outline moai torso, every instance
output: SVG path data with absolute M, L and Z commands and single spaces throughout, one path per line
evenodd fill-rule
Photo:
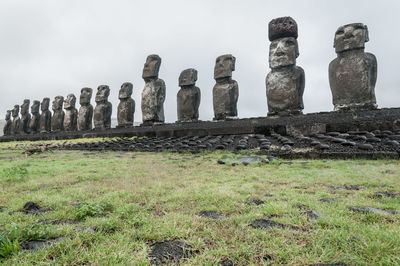
M 40 106 L 40 102 L 38 101 L 33 101 L 33 103 L 31 107 L 31 112 L 32 116 L 29 123 L 29 130 L 31 134 L 35 134 L 39 132 L 40 118 L 39 110 Z
M 376 58 L 373 54 L 364 52 L 364 46 L 366 41 L 368 41 L 368 30 L 366 26 L 360 23 L 355 23 L 340 27 L 336 32 L 334 46 L 338 55 L 338 57 L 331 62 L 329 66 L 329 80 L 333 98 L 333 102 L 335 110 L 344 110 L 356 108 L 376 108 L 375 86 L 377 77 L 377 62 Z
M 268 106 L 268 115 L 281 115 L 300 114 L 304 108 L 302 97 L 304 92 L 305 80 L 304 70 L 300 67 L 296 66 L 296 58 L 299 56 L 297 38 L 297 24 L 291 17 L 283 17 L 272 20 L 269 24 L 269 38 L 271 42 L 269 54 L 269 63 L 271 71 L 266 78 L 266 91 Z
M 142 99 L 141 103 L 142 115 L 143 124 L 163 123 L 165 119 L 164 116 L 164 110 L 163 106 L 165 99 L 165 94 L 166 88 L 165 84 L 163 80 L 158 78 L 158 74 L 161 62 L 161 58 L 157 54 L 148 56 L 144 67 L 142 76 L 145 81 L 145 86 L 142 92 Z
M 7 110 L 6 116 L 5 117 L 5 121 L 6 121 L 5 125 L 3 129 L 3 134 L 6 136 L 8 136 L 12 134 L 12 122 L 10 118 L 11 116 L 11 110 Z
M 20 127 L 21 125 L 20 132 L 22 134 L 29 134 L 30 130 L 29 129 L 29 124 L 31 119 L 31 115 L 29 113 L 29 108 L 30 100 L 26 99 L 25 99 L 23 104 L 21 106 L 21 122 Z
M 50 100 L 49 98 L 45 98 L 42 100 L 41 107 L 41 112 L 39 125 L 40 129 L 40 133 L 47 133 L 51 131 L 51 122 L 52 120 L 51 113 L 49 110 L 49 106 Z
M 177 106 L 178 122 L 193 122 L 198 120 L 199 114 L 198 109 L 200 104 L 201 96 L 200 89 L 194 85 L 197 79 L 197 70 L 193 69 L 188 69 L 183 71 L 180 75 L 179 80 L 179 85 L 181 88 L 177 94 Z
M 214 70 L 214 79 L 216 80 L 216 84 L 213 88 L 213 98 L 214 120 L 224 120 L 234 118 L 236 118 L 238 114 L 237 111 L 237 104 L 239 93 L 238 83 L 234 80 L 232 80 L 232 73 L 235 69 L 235 63 L 236 59 L 232 55 L 228 54 L 226 55 L 222 55 L 217 58 Z
M 77 124 L 78 112 L 76 108 L 75 107 L 76 98 L 74 94 L 69 94 L 66 99 L 64 103 L 65 114 L 64 118 L 63 125 L 65 131 L 76 131 L 77 129 Z
M 12 111 L 12 116 L 13 118 L 11 127 L 11 131 L 13 135 L 17 135 L 20 134 L 20 125 L 21 123 L 19 115 L 19 105 L 15 105 Z
M 82 131 L 89 130 L 93 129 L 92 128 L 93 108 L 94 107 L 90 104 L 90 100 L 92 96 L 92 91 L 94 91 L 90 88 L 84 88 L 81 90 L 80 101 L 81 107 L 80 107 L 78 115 L 78 129 Z
M 127 82 L 123 84 L 122 84 L 121 88 L 119 92 L 119 96 L 120 102 L 118 106 L 117 113 L 118 127 L 129 127 L 133 125 L 134 119 L 135 105 L 135 101 L 131 98 L 133 87 L 132 83 Z
M 51 123 L 51 129 L 53 132 L 57 132 L 65 130 L 64 129 L 63 124 L 64 120 L 64 116 L 65 114 L 63 110 L 62 109 L 64 98 L 63 96 L 56 96 L 54 100 L 52 105 L 53 113 Z
M 108 103 L 108 98 L 110 91 L 109 87 L 105 85 L 102 85 L 98 87 L 98 93 L 97 91 L 95 102 L 96 100 L 96 106 L 94 110 L 94 125 L 95 129 L 104 129 L 111 128 L 111 123 L 112 105 L 109 101 Z

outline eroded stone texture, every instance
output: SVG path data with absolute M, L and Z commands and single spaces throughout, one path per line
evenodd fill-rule
M 365 43 L 369 40 L 368 30 L 367 26 L 361 23 L 354 23 L 339 27 L 335 34 L 334 47 L 338 57 L 332 61 L 329 66 L 329 79 L 330 87 L 332 92 L 334 108 L 336 110 L 345 110 L 357 108 L 363 108 L 372 109 L 377 108 L 375 93 L 375 86 L 377 78 L 377 62 L 376 58 L 373 54 L 364 52 Z
M 197 80 L 197 70 L 193 69 L 187 69 L 182 71 L 179 77 L 179 85 L 181 88 L 177 94 L 177 106 L 178 122 L 190 122 L 197 121 L 199 116 L 198 108 L 199 108 L 201 97 L 200 89 L 194 85 Z
M 63 126 L 65 131 L 77 131 L 77 124 L 78 112 L 76 108 L 75 109 L 76 98 L 74 94 L 68 94 L 66 99 L 64 102 L 65 115 L 64 117 Z
M 95 129 L 102 129 L 111 128 L 111 124 L 112 104 L 108 101 L 108 97 L 110 93 L 110 91 L 109 86 L 105 85 L 101 85 L 97 88 L 96 99 L 95 97 L 96 105 L 96 106 L 94 110 L 94 125 Z
M 11 131 L 13 135 L 17 135 L 20 134 L 20 127 L 21 121 L 19 116 L 20 106 L 18 105 L 14 105 L 14 108 L 12 110 L 12 116 L 13 118 L 11 127 Z
M 6 122 L 4 127 L 3 130 L 3 134 L 6 136 L 8 136 L 12 134 L 12 127 L 11 114 L 11 110 L 7 110 L 5 118 L 5 122 Z
M 159 69 L 161 64 L 161 58 L 157 55 L 149 55 L 144 65 L 142 77 L 145 82 L 145 86 L 142 92 L 142 99 L 141 104 L 143 125 L 150 125 L 156 123 L 163 123 L 165 119 L 164 116 L 164 110 L 163 106 L 165 99 L 166 86 L 163 80 L 158 78 Z
M 93 111 L 93 107 L 90 103 L 93 91 L 91 88 L 86 87 L 81 89 L 80 99 L 80 103 L 81 107 L 80 107 L 78 115 L 78 129 L 81 131 L 90 130 L 92 129 Z
M 51 127 L 52 117 L 51 113 L 49 110 L 50 99 L 48 98 L 44 98 L 41 103 L 41 111 L 39 126 L 40 124 L 40 133 L 46 133 L 51 131 Z
M 131 97 L 133 90 L 133 86 L 131 83 L 127 82 L 121 85 L 121 90 L 120 88 L 119 94 L 120 104 L 119 102 L 117 113 L 118 127 L 128 127 L 133 126 L 134 118 L 135 106 L 135 102 Z
M 215 66 L 214 71 L 214 79 L 217 81 L 213 89 L 213 98 L 214 120 L 221 120 L 232 119 L 237 118 L 237 104 L 239 93 L 238 83 L 234 80 L 232 80 L 232 73 L 235 69 L 235 57 L 230 54 L 228 54 L 217 57 Z
M 31 116 L 32 114 L 29 124 L 29 131 L 31 134 L 35 134 L 39 132 L 40 118 L 39 110 L 40 106 L 40 102 L 36 100 L 34 100 L 32 105 L 31 108 Z
M 297 39 L 297 23 L 290 17 L 283 17 L 272 20 L 269 24 L 269 37 L 271 42 L 269 56 L 269 63 L 271 71 L 266 78 L 266 86 L 269 115 L 279 115 L 300 114 L 304 108 L 302 99 L 305 85 L 305 77 L 304 70 L 300 67 L 296 66 L 296 59 L 299 55 Z
M 64 100 L 64 97 L 62 96 L 56 96 L 52 104 L 53 116 L 52 115 L 51 129 L 54 133 L 55 132 L 63 131 L 64 129 L 63 125 L 65 113 L 64 112 L 62 109 Z
M 29 125 L 31 117 L 30 113 L 29 115 L 29 110 L 30 100 L 26 98 L 21 106 L 21 114 L 20 133 L 23 134 L 29 134 Z

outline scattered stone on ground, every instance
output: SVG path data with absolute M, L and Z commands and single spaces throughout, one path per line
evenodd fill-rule
M 25 250 L 34 250 L 44 248 L 54 244 L 61 241 L 62 240 L 66 238 L 64 237 L 59 237 L 57 238 L 56 238 L 48 240 L 33 240 L 24 242 L 20 244 L 21 248 Z
M 223 219 L 223 218 L 217 211 L 213 210 L 202 210 L 204 211 L 200 211 L 197 215 L 203 217 L 212 219 L 217 220 Z
M 319 201 L 327 203 L 337 202 L 341 200 L 337 198 L 321 198 Z
M 356 212 L 369 213 L 373 213 L 387 215 L 396 214 L 396 211 L 388 211 L 372 207 L 349 207 L 349 210 Z
M 264 201 L 259 199 L 254 198 L 250 198 L 252 199 L 249 199 L 249 203 L 252 204 L 257 205 L 261 205 L 265 203 Z
M 4 207 L 2 206 L 0 206 L 0 212 L 3 212 Z
M 391 198 L 400 198 L 400 193 L 390 192 L 376 192 L 375 195 L 376 198 L 388 197 Z
M 255 156 L 251 156 L 247 157 L 242 157 L 237 159 L 238 162 L 241 163 L 246 164 L 259 162 L 263 163 L 267 163 L 269 162 L 268 159 L 266 159 L 261 157 Z
M 302 213 L 302 214 L 307 216 L 307 217 L 310 222 L 313 221 L 314 221 L 320 218 L 324 218 L 324 216 L 320 213 L 314 210 L 310 210 L 308 211 Z
M 70 220 L 66 219 L 68 220 L 54 220 L 52 221 L 48 220 L 44 220 L 40 221 L 40 223 L 45 224 L 57 225 L 72 224 L 77 224 L 81 221 L 75 220 Z
M 36 215 L 47 211 L 46 209 L 42 208 L 39 204 L 32 201 L 29 201 L 25 203 L 22 210 L 19 211 L 24 213 Z
M 96 232 L 97 228 L 96 226 L 78 226 L 76 227 L 77 231 L 84 232 L 92 233 Z
M 274 227 L 282 228 L 286 229 L 286 228 L 294 230 L 302 230 L 302 229 L 296 226 L 282 224 L 269 219 L 256 219 L 251 222 L 250 226 L 257 229 L 258 228 L 262 228 L 266 229 Z
M 222 160 L 218 160 L 217 163 L 220 164 L 226 164 L 226 162 Z
M 220 261 L 219 265 L 222 266 L 234 266 L 235 264 L 232 260 L 228 259 L 224 259 Z
M 299 204 L 294 204 L 296 205 L 292 205 L 292 207 L 302 210 L 307 211 L 313 211 L 307 206 Z
M 363 188 L 363 186 L 359 185 L 344 185 L 343 188 L 347 190 L 359 190 Z
M 187 258 L 194 253 L 192 247 L 192 246 L 180 241 L 166 241 L 162 242 L 158 242 L 152 245 L 152 249 L 148 256 L 151 261 L 151 263 L 155 264 L 164 263 L 178 263 L 183 258 Z
M 309 266 L 347 266 L 347 264 L 342 262 L 338 262 L 336 263 L 324 263 L 312 264 Z

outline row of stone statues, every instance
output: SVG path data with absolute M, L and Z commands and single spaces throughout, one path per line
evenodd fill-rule
M 25 100 L 21 107 L 21 117 L 19 117 L 19 105 L 15 105 L 12 110 L 7 111 L 4 135 L 84 130 L 91 130 L 94 122 L 94 129 L 105 129 L 111 127 L 112 104 L 107 100 L 111 89 L 106 85 L 102 85 L 97 88 L 95 100 L 96 104 L 94 109 L 90 102 L 93 92 L 91 88 L 85 88 L 81 89 L 79 113 L 75 107 L 76 97 L 71 93 L 65 98 L 61 96 L 56 96 L 52 104 L 53 114 L 49 111 L 50 98 L 44 98 L 42 102 L 33 101 L 30 115 L 29 110 L 30 100 Z M 353 23 L 341 27 L 335 32 L 334 47 L 338 57 L 329 64 L 329 81 L 333 97 L 334 110 L 344 110 L 356 108 L 377 108 L 374 90 L 377 76 L 377 62 L 374 55 L 364 52 L 365 43 L 369 40 L 367 26 L 360 23 Z M 270 42 L 269 57 L 269 65 L 271 69 L 266 78 L 266 90 L 268 106 L 268 115 L 288 115 L 301 114 L 304 107 L 303 102 L 303 96 L 305 85 L 305 74 L 303 69 L 296 65 L 296 59 L 299 55 L 297 22 L 290 17 L 283 17 L 272 20 L 269 24 L 269 38 Z M 238 84 L 232 77 L 232 73 L 235 69 L 235 57 L 229 54 L 217 57 L 213 74 L 216 81 L 213 91 L 214 120 L 227 120 L 237 118 Z M 161 62 L 161 58 L 157 55 L 149 55 L 144 65 L 142 77 L 146 83 L 142 92 L 141 103 L 143 126 L 164 123 L 164 103 L 166 92 L 165 82 L 158 77 Z M 200 89 L 195 84 L 197 80 L 198 71 L 193 68 L 182 71 L 179 77 L 180 90 L 177 94 L 177 104 L 178 122 L 193 122 L 198 120 L 201 95 Z M 135 101 L 131 98 L 133 85 L 127 81 L 121 87 L 119 94 L 120 101 L 117 114 L 118 127 L 128 127 L 133 125 L 135 108 Z M 39 115 L 39 106 L 42 111 Z

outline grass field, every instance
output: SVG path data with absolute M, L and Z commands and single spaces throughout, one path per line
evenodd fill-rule
M 400 161 L 390 160 L 308 160 L 294 160 L 289 163 L 281 160 L 268 163 L 239 164 L 231 166 L 238 157 L 251 155 L 251 152 L 238 154 L 219 152 L 197 154 L 124 152 L 49 151 L 29 156 L 25 155 L 21 147 L 12 144 L 0 144 L 0 183 L 2 190 L 0 197 L 0 264 L 9 265 L 58 264 L 71 265 L 146 265 L 150 263 L 148 256 L 156 242 L 175 240 L 184 242 L 192 247 L 192 255 L 179 261 L 183 265 L 233 265 L 244 265 L 283 264 L 306 265 L 320 263 L 345 263 L 349 265 L 400 265 L 400 235 L 399 214 L 376 214 L 350 211 L 349 207 L 373 207 L 385 210 L 400 210 L 400 197 L 377 197 L 375 193 L 384 191 L 400 192 Z M 250 226 L 254 219 L 270 219 L 288 227 L 254 228 Z M 34 201 L 43 207 L 36 214 L 19 212 L 27 201 Z M 45 240 L 46 247 L 33 250 L 22 249 L 27 242 Z M 215 219 L 199 216 L 199 211 L 214 210 L 220 217 Z M 305 206 L 323 216 L 314 220 L 307 215 Z M 320 198 L 335 198 L 339 200 L 331 203 L 321 202 Z M 256 205 L 251 202 L 255 199 L 263 200 L 264 204 Z M 216 160 L 223 160 L 227 164 L 218 164 Z M 295 231 L 288 226 L 298 227 Z

